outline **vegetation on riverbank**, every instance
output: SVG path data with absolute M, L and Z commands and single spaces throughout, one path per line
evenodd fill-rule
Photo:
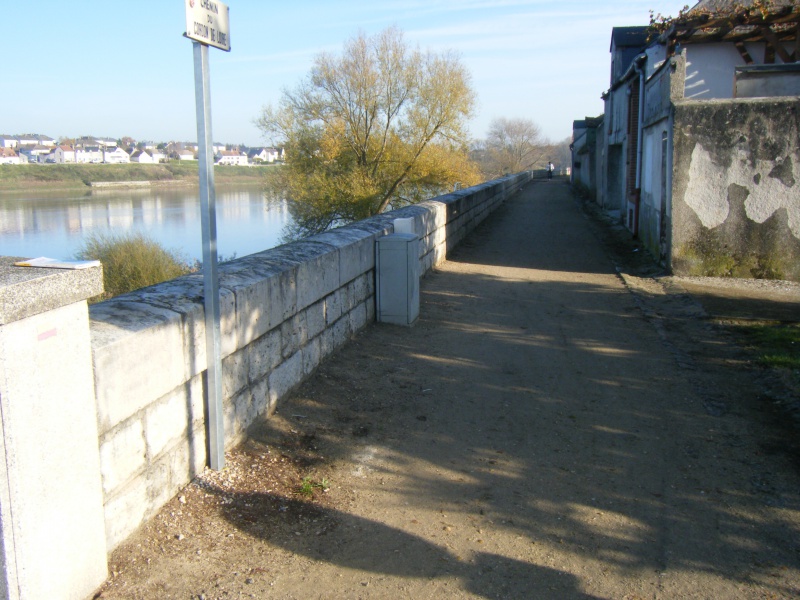
M 110 164 L 60 164 L 0 165 L 0 192 L 10 192 L 34 189 L 86 189 L 94 182 L 148 181 L 161 184 L 198 184 L 198 162 L 173 162 L 159 164 L 141 164 L 135 163 L 114 165 Z M 271 165 L 246 167 L 242 166 L 222 166 L 215 166 L 215 181 L 220 184 L 239 183 L 261 183 L 267 172 L 277 166 Z
M 83 246 L 75 256 L 80 260 L 100 260 L 103 266 L 104 294 L 94 300 L 103 300 L 144 287 L 172 279 L 196 270 L 186 259 L 176 252 L 168 250 L 141 232 L 128 232 L 121 234 L 90 234 L 84 242 Z

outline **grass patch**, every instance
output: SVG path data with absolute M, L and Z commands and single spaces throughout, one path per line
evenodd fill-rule
M 800 370 L 800 324 L 759 324 L 755 325 L 741 325 L 737 330 L 744 335 L 748 347 L 752 349 L 759 363 L 764 366 L 781 368 L 793 370 Z
M 123 234 L 94 234 L 87 237 L 82 247 L 75 256 L 80 260 L 100 260 L 103 266 L 103 274 L 105 291 L 103 295 L 95 300 L 103 300 L 181 276 L 192 271 L 192 266 L 178 253 L 168 250 L 141 232 L 128 232 Z
M 58 164 L 0 165 L 0 191 L 26 190 L 32 187 L 68 188 L 77 187 L 86 187 L 93 182 L 143 181 L 198 183 L 199 163 L 192 161 L 172 161 L 164 164 Z M 222 165 L 214 167 L 216 183 L 260 183 L 269 169 L 277 168 L 276 165 L 246 167 L 244 166 Z

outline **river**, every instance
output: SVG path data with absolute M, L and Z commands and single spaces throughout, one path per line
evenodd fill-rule
M 198 188 L 189 186 L 106 190 L 72 194 L 58 193 L 43 193 L 0 196 L 0 255 L 30 258 L 42 256 L 61 259 L 72 259 L 82 246 L 86 236 L 93 233 L 121 233 L 131 231 L 142 231 L 166 248 L 178 253 L 189 262 L 202 259 L 201 215 Z M 259 186 L 217 186 L 216 200 L 218 253 L 221 260 L 244 256 L 279 245 L 283 228 L 291 219 L 285 204 L 274 205 L 265 200 Z

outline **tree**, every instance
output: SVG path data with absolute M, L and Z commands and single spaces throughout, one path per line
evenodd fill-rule
M 471 115 L 475 99 L 469 75 L 457 56 L 449 52 L 438 54 L 408 48 L 399 29 L 390 28 L 371 38 L 362 33 L 347 42 L 340 57 L 325 53 L 316 56 L 310 74 L 293 90 L 285 90 L 277 108 L 266 107 L 255 123 L 274 144 L 285 148 L 286 165 L 271 172 L 266 186 L 275 197 L 287 200 L 295 225 L 288 238 L 321 231 L 440 194 L 458 182 L 469 186 L 481 180 L 477 169 L 468 158 L 466 122 Z
M 547 150 L 550 144 L 547 140 L 543 138 L 539 127 L 532 120 L 520 118 L 496 118 L 491 122 L 486 141 L 476 148 L 477 155 L 481 161 L 485 175 L 490 179 L 535 168 L 543 165 L 547 160 Z

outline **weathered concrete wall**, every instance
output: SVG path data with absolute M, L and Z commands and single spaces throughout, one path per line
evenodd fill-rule
M 800 153 L 800 98 L 774 98 L 699 102 L 693 101 L 677 102 L 675 107 L 674 132 L 672 223 L 672 269 L 678 274 L 790 279 L 800 280 Z
M 256 419 L 269 412 L 327 356 L 375 319 L 375 240 L 393 231 L 392 219 L 412 216 L 420 238 L 420 272 L 424 273 L 443 260 L 449 250 L 531 177 L 528 172 L 460 191 L 297 242 L 238 259 L 219 266 L 225 437 L 227 448 L 241 440 L 247 427 Z M 206 368 L 202 276 L 191 275 L 93 305 L 90 311 L 102 482 L 105 504 L 106 538 L 111 550 L 204 468 L 207 456 L 204 411 L 204 372 Z

